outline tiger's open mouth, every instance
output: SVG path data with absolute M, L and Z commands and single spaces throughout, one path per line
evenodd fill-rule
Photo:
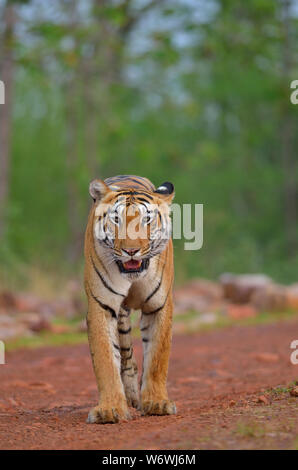
M 128 271 L 134 270 L 138 270 L 141 266 L 142 262 L 141 260 L 134 260 L 132 259 L 124 263 L 123 264 L 124 269 Z
M 120 272 L 125 273 L 139 273 L 148 268 L 149 263 L 149 259 L 138 260 L 134 260 L 132 259 L 126 262 L 118 261 L 117 262 Z

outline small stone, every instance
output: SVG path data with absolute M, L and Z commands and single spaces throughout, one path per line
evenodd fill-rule
M 290 390 L 290 395 L 296 397 L 298 397 L 298 386 L 294 387 L 294 388 Z
M 32 382 L 28 383 L 28 388 L 32 389 L 33 390 L 41 390 L 49 393 L 52 394 L 56 393 L 56 392 L 52 384 L 45 382 Z
M 30 325 L 30 330 L 34 332 L 49 331 L 51 330 L 51 326 L 50 322 L 46 319 L 44 318 L 40 318 L 40 319 Z
M 262 352 L 264 353 L 259 353 L 255 355 L 255 357 L 258 361 L 266 363 L 275 363 L 279 361 L 279 355 L 274 353 Z
M 253 318 L 257 316 L 257 312 L 255 308 L 253 306 L 249 305 L 245 305 L 229 304 L 226 310 L 227 316 L 235 320 L 240 319 Z
M 261 403 L 265 404 L 266 405 L 270 403 L 268 399 L 265 395 L 262 395 L 258 397 L 258 402 Z
M 189 376 L 187 377 L 181 378 L 176 381 L 181 384 L 193 383 L 200 382 L 200 378 L 199 377 Z

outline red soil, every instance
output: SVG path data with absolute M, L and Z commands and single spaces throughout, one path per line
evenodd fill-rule
M 188 336 L 174 336 L 168 382 L 170 398 L 176 401 L 178 412 L 177 416 L 151 417 L 141 417 L 139 411 L 131 410 L 132 421 L 117 424 L 93 425 L 85 423 L 89 409 L 97 403 L 97 391 L 87 345 L 48 347 L 32 350 L 20 350 L 6 355 L 6 365 L 0 367 L 0 449 L 187 449 L 222 448 L 298 448 L 298 398 L 293 397 L 286 391 L 267 392 L 270 387 L 284 386 L 298 378 L 298 366 L 290 363 L 290 343 L 298 337 L 298 321 L 253 327 L 236 327 Z M 135 349 L 139 364 L 141 364 L 141 341 L 136 341 Z

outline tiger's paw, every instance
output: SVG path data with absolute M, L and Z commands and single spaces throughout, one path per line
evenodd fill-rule
M 144 415 L 167 415 L 176 414 L 177 410 L 176 411 L 176 406 L 174 402 L 169 400 L 160 400 L 158 401 L 151 400 L 147 401 L 143 401 L 141 407 L 141 414 Z
M 138 391 L 134 390 L 128 390 L 130 391 L 125 390 L 128 406 L 132 407 L 137 409 L 139 406 L 139 395 Z
M 100 424 L 111 423 L 117 423 L 121 420 L 127 420 L 131 419 L 130 413 L 127 408 L 119 406 L 111 407 L 106 407 L 99 405 L 90 410 L 86 423 L 96 423 Z

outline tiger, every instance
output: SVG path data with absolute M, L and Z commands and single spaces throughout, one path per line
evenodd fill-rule
M 88 219 L 85 235 L 84 253 L 85 261 L 84 284 L 88 302 L 87 327 L 89 346 L 99 394 L 98 405 L 91 409 L 87 419 L 87 423 L 116 423 L 122 420 L 130 419 L 129 407 L 137 408 L 143 415 L 170 415 L 176 413 L 176 404 L 168 398 L 167 385 L 167 377 L 172 335 L 173 300 L 172 289 L 174 277 L 173 248 L 171 229 L 170 207 L 174 196 L 174 187 L 172 183 L 166 182 L 156 188 L 148 178 L 131 175 L 119 175 L 102 180 L 96 179 L 89 184 L 89 191 L 93 200 Z M 138 382 L 138 370 L 132 346 L 130 313 L 132 309 L 141 311 L 140 327 L 143 349 L 143 362 L 140 388 Z

